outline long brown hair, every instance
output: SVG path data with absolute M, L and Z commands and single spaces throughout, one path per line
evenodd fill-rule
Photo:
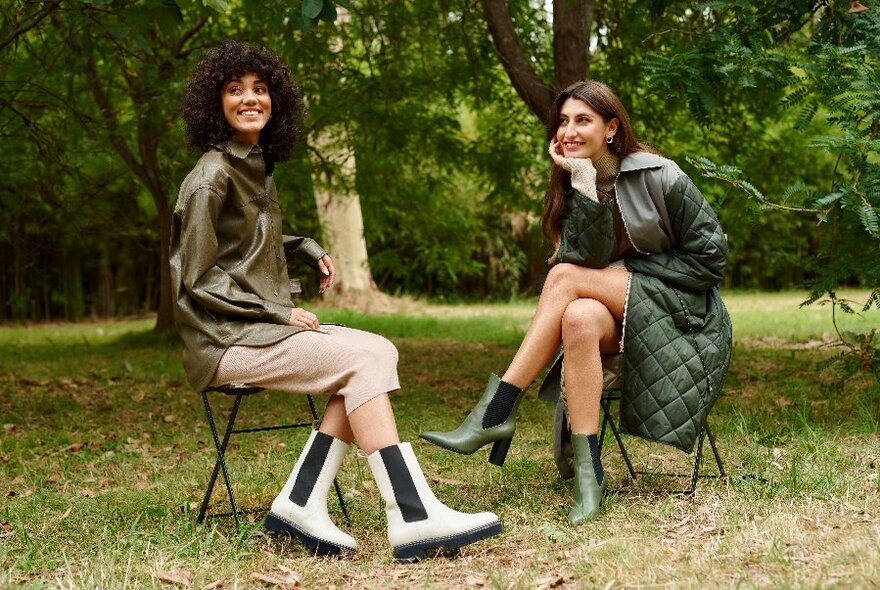
M 638 151 L 651 151 L 647 146 L 639 142 L 634 134 L 629 116 L 619 98 L 604 84 L 591 80 L 575 82 L 566 88 L 556 97 L 546 123 L 548 141 L 556 134 L 559 124 L 561 107 L 571 97 L 582 101 L 599 114 L 605 124 L 616 118 L 619 123 L 612 142 L 608 147 L 615 154 L 621 158 Z M 564 205 L 565 194 L 571 185 L 571 174 L 553 163 L 548 190 L 545 196 L 541 225 L 544 234 L 554 245 L 554 254 L 550 261 L 554 261 L 561 241 L 558 220 Z

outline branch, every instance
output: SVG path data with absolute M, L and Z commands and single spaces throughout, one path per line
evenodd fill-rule
M 207 22 L 207 18 L 200 18 L 186 31 L 185 31 L 178 41 L 172 53 L 176 58 L 181 59 L 185 58 L 193 51 L 193 47 L 185 51 L 183 50 L 186 43 L 200 31 Z
M 111 144 L 129 168 L 142 179 L 146 178 L 142 167 L 124 140 L 118 133 L 118 123 L 115 110 L 101 82 L 94 57 L 90 54 L 85 63 L 85 73 L 96 102 L 101 112 L 104 122 L 104 126 L 108 133 L 108 138 Z
M 515 90 L 530 109 L 543 123 L 551 108 L 554 97 L 554 90 L 542 81 L 532 67 L 517 40 L 512 21 L 504 0 L 483 0 L 485 18 L 496 50 Z
M 819 0 L 811 9 L 810 13 L 803 21 L 796 23 L 785 32 L 775 39 L 775 43 L 778 44 L 787 43 L 792 35 L 798 31 L 802 30 L 806 25 L 814 19 L 817 12 L 823 8 L 828 8 L 828 0 Z
M 22 19 L 22 23 L 27 23 L 11 30 L 0 43 L 0 51 L 15 41 L 19 37 L 35 27 L 45 18 L 57 9 L 63 0 L 53 0 L 45 5 L 42 9 L 35 13 Z
M 560 90 L 587 77 L 590 63 L 589 44 L 593 20 L 594 0 L 553 0 L 553 43 L 556 89 Z

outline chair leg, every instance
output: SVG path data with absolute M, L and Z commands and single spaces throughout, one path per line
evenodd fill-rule
M 723 479 L 727 477 L 727 475 L 724 469 L 723 464 L 718 451 L 716 443 L 715 438 L 711 430 L 707 424 L 705 428 L 706 433 L 708 437 L 715 460 L 719 470 L 719 477 Z
M 637 475 L 635 470 L 629 457 L 619 431 L 614 422 L 610 417 L 611 411 L 611 399 L 603 395 L 601 402 L 603 410 L 603 420 L 599 444 L 600 453 L 602 448 L 606 424 L 611 427 L 612 433 L 614 437 L 628 470 L 629 475 L 632 480 L 637 479 Z
M 215 422 L 208 397 L 206 392 L 201 392 L 207 416 L 218 456 L 203 500 L 197 520 L 198 524 L 203 522 L 212 493 L 216 483 L 218 472 L 222 470 L 224 480 L 231 506 L 232 512 L 237 525 L 241 524 L 238 510 L 225 460 L 225 454 L 243 396 L 240 394 L 236 396 L 225 431 L 222 443 L 219 438 Z
M 696 489 L 699 476 L 699 471 L 702 461 L 703 447 L 706 431 L 705 427 L 700 433 L 698 438 L 697 447 L 695 455 L 693 472 L 691 480 L 690 487 L 682 492 L 685 495 L 693 495 Z

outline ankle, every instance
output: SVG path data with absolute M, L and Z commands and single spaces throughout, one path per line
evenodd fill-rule
M 604 470 L 601 461 L 601 455 L 599 447 L 597 434 L 592 434 L 588 435 L 587 434 L 594 471 L 597 481 L 602 482 L 604 478 Z
M 521 388 L 502 380 L 499 384 L 482 419 L 482 428 L 491 428 L 500 425 L 508 420 L 516 403 L 517 399 L 522 392 Z

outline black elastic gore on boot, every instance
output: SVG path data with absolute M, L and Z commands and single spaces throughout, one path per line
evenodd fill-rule
M 380 455 L 389 477 L 393 492 L 404 521 L 409 523 L 428 519 L 426 510 L 420 499 L 411 475 L 400 450 L 396 444 L 379 450 Z
M 588 435 L 588 439 L 592 461 L 597 482 L 601 485 L 604 480 L 604 470 L 602 465 L 598 443 L 598 439 L 596 434 Z
M 497 389 L 483 417 L 482 426 L 484 429 L 498 426 L 507 420 L 519 394 L 521 393 L 521 389 L 504 381 L 500 381 Z
M 304 459 L 290 493 L 289 498 L 292 502 L 302 507 L 306 505 L 324 465 L 333 441 L 333 437 L 318 431 L 307 454 Z

